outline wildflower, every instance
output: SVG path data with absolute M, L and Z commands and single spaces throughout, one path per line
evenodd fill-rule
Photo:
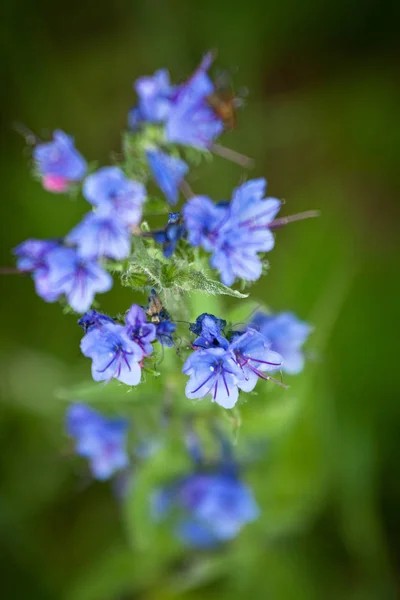
M 49 270 L 48 275 L 48 279 L 51 291 L 57 297 L 65 293 L 69 304 L 76 312 L 84 312 L 90 307 L 97 292 L 105 292 L 111 289 L 113 281 L 111 277 L 100 265 L 93 261 L 85 260 L 72 248 L 60 247 L 48 252 L 46 259 Z
M 187 359 L 181 371 L 189 376 L 189 380 L 186 386 L 186 395 L 189 399 L 202 398 L 210 394 L 213 402 L 216 402 L 224 408 L 231 408 L 236 404 L 238 397 L 238 387 L 239 383 L 244 377 L 241 367 L 236 363 L 234 355 L 230 352 L 220 347 L 203 349 L 193 352 Z
M 215 205 L 210 198 L 203 196 L 195 196 L 185 203 L 182 208 L 182 212 L 187 233 L 188 242 L 193 246 L 202 246 L 206 251 L 211 252 L 216 248 L 220 237 L 220 229 L 227 219 L 229 215 L 227 206 L 223 205 Z
M 90 329 L 95 328 L 99 328 L 106 323 L 115 323 L 114 319 L 96 311 L 96 310 L 92 309 L 87 312 L 79 319 L 77 323 L 82 327 L 86 334 Z
M 264 178 L 247 182 L 235 190 L 231 202 L 214 205 L 208 197 L 198 196 L 190 199 L 182 209 L 188 234 L 188 241 L 193 245 L 201 245 L 206 250 L 212 253 L 209 264 L 220 272 L 221 280 L 224 284 L 229 286 L 233 284 L 236 278 L 253 281 L 259 278 L 262 272 L 262 263 L 257 253 L 267 252 L 274 247 L 274 237 L 268 226 L 273 220 L 280 207 L 280 201 L 273 198 L 263 199 L 266 183 Z
M 203 348 L 216 347 L 220 347 L 227 349 L 229 344 L 228 340 L 222 335 L 222 332 L 226 326 L 226 321 L 222 319 L 217 318 L 214 316 L 207 313 L 204 313 L 197 318 L 195 323 L 190 325 L 189 328 L 191 332 L 199 336 L 193 343 L 193 346 Z
M 170 110 L 173 91 L 173 87 L 170 85 L 169 74 L 166 69 L 162 69 L 155 72 L 153 76 L 144 76 L 136 80 L 134 87 L 139 99 L 139 104 L 135 114 L 135 121 L 142 120 L 152 122 L 162 122 L 167 118 Z
M 269 315 L 258 311 L 254 316 L 250 325 L 258 330 L 271 344 L 271 349 L 277 352 L 282 356 L 283 360 L 282 370 L 289 374 L 296 374 L 302 372 L 304 365 L 304 354 L 302 351 L 302 347 L 312 330 L 311 326 L 300 320 L 292 312 L 285 312 Z
M 233 458 L 230 446 L 227 451 L 223 448 L 222 457 L 215 463 L 206 467 L 196 442 L 196 452 L 194 457 L 195 467 L 193 472 L 158 490 L 153 496 L 153 511 L 156 518 L 162 519 L 174 509 L 178 512 L 177 534 L 184 543 L 194 547 L 205 548 L 233 539 L 239 533 L 243 526 L 255 520 L 260 513 L 252 492 L 240 479 L 238 467 Z M 223 447 L 229 445 L 223 440 Z
M 156 337 L 159 342 L 162 346 L 169 347 L 175 346 L 172 335 L 176 329 L 176 324 L 171 322 L 169 319 L 165 319 L 156 324 Z
M 105 323 L 99 328 L 91 328 L 81 340 L 81 350 L 84 355 L 92 359 L 92 376 L 95 381 L 108 381 L 114 378 L 130 386 L 136 385 L 140 382 L 141 376 L 140 362 L 144 356 L 143 349 L 134 341 L 129 336 L 125 327 L 119 324 L 111 323 Z
M 129 461 L 126 446 L 128 423 L 125 419 L 117 418 L 106 418 L 96 411 L 85 405 L 76 403 L 69 407 L 66 416 L 66 425 L 67 433 L 76 440 L 76 453 L 88 459 L 93 476 L 97 479 L 102 480 L 109 479 L 115 472 L 128 467 Z
M 234 353 L 237 363 L 243 371 L 244 379 L 238 382 L 238 387 L 244 391 L 248 392 L 253 390 L 257 382 L 258 378 L 267 379 L 268 377 L 263 372 L 277 370 L 282 365 L 282 357 L 276 352 L 270 350 L 270 344 L 263 335 L 254 329 L 250 328 L 244 333 L 236 337 L 230 345 L 230 350 Z
M 58 247 L 59 243 L 53 240 L 45 240 L 29 239 L 16 247 L 13 252 L 17 257 L 17 268 L 23 272 L 31 273 L 35 284 L 35 288 L 38 295 L 48 302 L 52 302 L 56 300 L 59 295 L 52 288 L 49 281 L 49 267 L 47 261 L 47 256 L 50 251 Z
M 79 253 L 82 257 L 87 258 L 107 257 L 119 260 L 129 256 L 131 249 L 131 234 L 129 230 L 121 221 L 110 214 L 106 216 L 94 213 L 89 213 L 66 237 L 66 242 L 78 245 Z
M 141 220 L 142 212 L 142 205 L 146 196 L 146 192 L 144 187 L 141 183 L 128 179 L 119 167 L 103 167 L 93 174 L 88 176 L 85 180 L 83 187 L 83 194 L 87 201 L 98 208 L 98 214 L 102 216 L 111 216 L 120 220 L 124 225 L 131 226 L 139 224 Z
M 222 472 L 213 473 L 195 474 L 186 478 L 179 488 L 179 502 L 185 512 L 189 513 L 190 517 L 181 522 L 178 532 L 183 540 L 192 545 L 208 546 L 213 543 L 226 541 L 235 538 L 244 525 L 255 520 L 259 512 L 251 490 L 238 479 L 235 475 Z
M 75 148 L 73 138 L 69 136 L 62 131 L 56 130 L 53 135 L 53 141 L 39 144 L 34 149 L 33 156 L 43 180 L 43 186 L 49 191 L 59 193 L 67 190 L 70 182 L 80 181 L 85 175 L 87 168 L 86 162 L 79 152 Z
M 152 174 L 157 184 L 170 204 L 174 205 L 178 202 L 179 194 L 179 187 L 189 168 L 186 162 L 179 158 L 168 154 L 159 150 L 149 150 L 146 154 Z
M 214 85 L 206 73 L 212 62 L 212 54 L 207 53 L 198 68 L 189 80 L 178 87 L 166 122 L 165 133 L 168 142 L 186 145 L 201 149 L 206 149 L 210 147 L 215 138 L 221 134 L 224 128 L 223 122 L 207 102 L 207 98 L 214 92 Z
M 165 229 L 152 232 L 149 232 L 148 236 L 152 237 L 157 243 L 161 243 L 163 246 L 163 253 L 166 258 L 170 258 L 175 250 L 178 241 L 186 235 L 186 230 L 179 212 L 171 212 L 169 215 L 168 221 Z
M 140 306 L 133 304 L 125 316 L 126 328 L 127 333 L 130 339 L 134 340 L 139 345 L 142 350 L 144 355 L 148 355 L 152 353 L 153 349 L 151 342 L 153 342 L 156 338 L 156 326 L 152 323 L 147 322 L 146 316 L 143 310 Z

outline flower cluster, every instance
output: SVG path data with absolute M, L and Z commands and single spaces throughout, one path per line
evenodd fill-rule
M 223 283 L 229 286 L 233 284 L 236 278 L 253 281 L 259 278 L 262 272 L 262 263 L 258 254 L 270 251 L 274 245 L 274 236 L 269 228 L 281 206 L 281 202 L 274 198 L 264 198 L 266 186 L 265 179 L 251 180 L 240 186 L 234 191 L 231 202 L 222 202 L 216 205 L 207 196 L 196 196 L 190 199 L 184 206 L 182 210 L 190 244 L 194 246 L 201 246 L 208 252 L 212 252 L 210 262 L 211 266 L 219 271 Z
M 196 465 L 193 472 L 176 480 L 160 489 L 153 496 L 153 512 L 156 519 L 160 520 L 164 519 L 175 510 L 178 514 L 178 519 L 176 527 L 176 534 L 187 545 L 199 548 L 208 548 L 229 540 L 233 539 L 245 525 L 256 520 L 259 514 L 259 509 L 250 488 L 240 479 L 240 471 L 231 453 L 231 448 L 226 441 L 222 440 L 223 450 L 222 457 L 211 465 L 206 465 L 197 441 L 191 453 Z
M 155 324 L 148 322 L 144 311 L 140 306 L 133 304 L 125 316 L 125 325 L 120 324 L 106 315 L 103 315 L 92 309 L 81 318 L 78 323 L 83 327 L 85 334 L 81 342 L 81 350 L 84 355 L 92 359 L 92 376 L 95 381 L 109 381 L 114 378 L 130 386 L 135 386 L 141 381 L 142 360 L 153 352 L 152 342 L 156 341 L 157 333 L 157 328 Z
M 152 76 L 141 77 L 135 83 L 135 88 L 138 98 L 138 105 L 130 111 L 128 120 L 130 128 L 134 131 L 146 130 L 149 125 L 154 128 L 155 125 L 160 127 L 159 142 L 155 143 L 153 134 L 145 143 L 146 158 L 154 180 L 170 204 L 175 205 L 178 200 L 180 186 L 189 169 L 188 163 L 168 150 L 176 144 L 201 150 L 209 149 L 217 137 L 223 132 L 224 123 L 209 101 L 216 88 L 207 73 L 213 61 L 212 53 L 207 53 L 193 75 L 186 81 L 178 85 L 171 85 L 168 70 L 159 70 Z
M 112 278 L 105 270 L 101 262 L 108 258 L 117 260 L 128 257 L 131 251 L 132 228 L 140 223 L 142 215 L 142 205 L 147 194 L 142 184 L 126 178 L 122 170 L 117 167 L 105 167 L 86 177 L 83 183 L 83 196 L 95 209 L 86 215 L 81 222 L 61 240 L 27 240 L 14 249 L 19 271 L 32 273 L 37 293 L 47 302 L 53 302 L 64 294 L 70 306 L 77 312 L 85 312 L 91 305 L 96 293 L 109 291 L 112 286 Z M 71 180 L 84 176 L 86 168 L 77 169 L 83 160 L 74 148 L 72 140 L 61 131 L 54 133 L 54 141 L 36 146 L 34 155 L 37 160 L 44 186 L 49 190 L 48 178 L 62 177 L 65 185 L 56 191 L 64 191 Z
M 187 378 L 185 393 L 189 400 L 207 397 L 225 409 L 233 409 L 241 392 L 252 392 L 260 378 L 284 385 L 272 376 L 276 371 L 297 374 L 304 368 L 303 346 L 312 328 L 289 312 L 268 314 L 260 310 L 239 328 L 209 313 L 200 314 L 190 326 L 191 343 L 177 335 L 178 323 L 185 323 L 178 304 L 188 292 L 242 296 L 237 290 L 228 289 L 238 280 L 244 285 L 261 278 L 266 255 L 275 245 L 274 231 L 292 221 L 315 216 L 315 212 L 277 218 L 282 201 L 266 196 L 267 181 L 263 178 L 247 180 L 233 191 L 231 200 L 214 203 L 210 197 L 193 193 L 187 180 L 190 162 L 196 164 L 206 151 L 235 154 L 214 142 L 229 124 L 217 107 L 216 87 L 208 74 L 213 58 L 208 52 L 194 73 L 184 82 L 173 85 L 166 69 L 138 79 L 134 85 L 139 100 L 129 114 L 129 131 L 124 134 L 121 163 L 92 170 L 67 134 L 57 129 L 51 141 L 37 143 L 33 153 L 35 170 L 47 192 L 79 192 L 90 205 L 90 210 L 70 232 L 60 239 L 29 239 L 14 248 L 18 271 L 32 275 L 37 294 L 49 303 L 64 298 L 69 307 L 81 315 L 78 322 L 84 333 L 80 346 L 82 354 L 92 360 L 91 371 L 95 382 L 115 380 L 132 387 L 141 383 L 143 371 L 155 374 L 156 346 L 175 348 L 180 370 Z M 223 456 L 211 463 L 205 461 L 193 431 L 186 437 L 195 466 L 191 472 L 160 488 L 154 498 L 155 515 L 161 520 L 173 511 L 179 515 L 177 533 L 184 542 L 201 548 L 234 538 L 244 525 L 257 518 L 259 511 L 251 490 L 244 484 L 228 443 L 220 437 Z M 75 403 L 67 410 L 66 433 L 75 440 L 77 454 L 88 459 L 93 477 L 104 480 L 122 471 L 125 477 L 129 461 L 127 446 L 128 420 L 106 417 L 84 404 Z M 109 291 L 114 283 L 109 272 L 120 272 L 122 282 L 137 292 L 151 292 L 146 308 L 133 303 L 123 318 L 113 318 L 92 308 L 96 294 Z M 160 199 L 146 192 L 152 180 L 162 193 L 160 215 L 179 202 L 180 190 L 187 196 L 179 212 L 169 212 L 166 226 L 154 230 L 142 216 L 153 217 L 153 206 L 160 208 Z M 159 436 L 140 434 L 141 444 L 132 451 L 137 460 L 150 457 L 160 445 Z M 184 385 L 175 373 L 166 373 L 164 402 L 172 394 L 183 393 Z M 218 272 L 221 283 L 205 268 L 204 252 L 214 273 Z M 158 294 L 173 306 L 173 319 L 162 303 Z
M 189 376 L 189 380 L 186 386 L 186 396 L 190 399 L 202 398 L 211 394 L 212 401 L 225 408 L 233 408 L 238 400 L 240 390 L 248 392 L 253 390 L 259 378 L 266 379 L 272 378 L 266 373 L 275 371 L 282 366 L 282 357 L 276 352 L 271 350 L 269 340 L 255 329 L 250 327 L 243 333 L 235 332 L 231 337 L 230 341 L 223 336 L 223 330 L 226 324 L 222 319 L 218 319 L 212 315 L 202 314 L 197 320 L 191 330 L 200 336 L 192 343 L 195 350 L 187 359 L 182 369 L 183 373 Z

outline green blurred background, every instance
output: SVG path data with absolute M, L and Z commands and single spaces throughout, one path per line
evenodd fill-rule
M 73 458 L 61 424 L 66 404 L 55 391 L 88 379 L 89 364 L 79 353 L 80 334 L 73 317 L 63 315 L 59 305 L 47 304 L 35 296 L 31 280 L 14 276 L 2 277 L 0 457 L 1 470 L 0 541 L 1 596 L 6 599 L 94 600 L 236 598 L 304 599 L 383 600 L 399 597 L 400 508 L 400 406 L 396 374 L 398 366 L 398 202 L 397 189 L 400 151 L 398 52 L 399 5 L 388 0 L 346 0 L 296 3 L 292 0 L 256 2 L 212 1 L 68 2 L 5 0 L 1 28 L 2 60 L 2 214 L 1 265 L 12 265 L 11 248 L 28 237 L 56 237 L 71 228 L 86 210 L 83 202 L 52 196 L 31 179 L 24 142 L 11 128 L 18 120 L 42 135 L 58 127 L 75 136 L 78 147 L 88 159 L 108 165 L 111 150 L 118 151 L 128 109 L 134 102 L 132 80 L 165 65 L 177 82 L 191 72 L 206 49 L 218 49 L 217 67 L 232 69 L 236 88 L 247 87 L 250 92 L 236 131 L 226 135 L 223 143 L 257 159 L 254 176 L 267 176 L 270 194 L 287 199 L 283 215 L 316 207 L 322 210 L 321 219 L 292 225 L 279 233 L 268 277 L 250 289 L 253 297 L 277 310 L 290 309 L 317 327 L 308 346 L 309 360 L 304 374 L 290 381 L 290 392 L 275 403 L 259 395 L 245 411 L 241 435 L 248 439 L 266 434 L 273 447 L 248 473 L 263 512 L 262 520 L 246 529 L 228 548 L 208 556 L 180 550 L 172 542 L 133 543 L 110 485 L 90 483 L 82 463 Z M 227 198 L 243 173 L 237 167 L 218 158 L 193 173 L 192 188 L 215 198 Z M 124 312 L 133 295 L 117 285 L 100 303 L 110 313 Z M 156 460 L 162 469 L 166 459 L 162 453 Z

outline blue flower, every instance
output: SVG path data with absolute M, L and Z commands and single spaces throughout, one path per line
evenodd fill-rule
M 87 201 L 93 205 L 98 207 L 98 214 L 102 216 L 111 216 L 118 219 L 124 224 L 128 226 L 136 225 L 140 223 L 142 215 L 142 205 L 146 197 L 146 192 L 144 187 L 141 183 L 128 179 L 119 167 L 103 167 L 93 174 L 88 176 L 85 181 L 83 187 L 83 194 Z
M 48 267 L 48 282 L 50 290 L 55 297 L 51 301 L 62 294 L 66 295 L 69 305 L 77 312 L 84 312 L 89 308 L 92 303 L 96 293 L 109 291 L 112 287 L 113 281 L 111 277 L 100 265 L 93 261 L 86 261 L 72 248 L 61 247 L 50 251 L 46 254 L 46 259 Z
M 172 97 L 174 89 L 170 84 L 169 75 L 167 69 L 162 69 L 155 72 L 153 76 L 144 76 L 136 80 L 134 87 L 139 99 L 139 105 L 134 116 L 134 122 L 141 120 L 152 122 L 162 122 L 167 118 L 170 110 Z
M 172 335 L 176 329 L 176 324 L 171 322 L 169 319 L 164 319 L 157 323 L 156 324 L 156 337 L 159 342 L 162 346 L 169 347 L 173 347 L 174 343 Z
M 194 246 L 201 245 L 207 251 L 212 252 L 209 264 L 220 272 L 221 280 L 224 284 L 229 286 L 233 284 L 236 278 L 253 281 L 259 278 L 262 272 L 262 263 L 257 253 L 267 252 L 274 247 L 274 236 L 268 227 L 279 210 L 281 205 L 280 201 L 274 198 L 263 199 L 266 183 L 264 178 L 247 182 L 235 190 L 231 202 L 214 205 L 209 198 L 201 196 L 194 197 L 185 204 L 182 210 L 188 234 L 188 242 Z
M 186 162 L 177 157 L 171 156 L 166 153 L 159 150 L 149 150 L 146 154 L 152 174 L 157 184 L 170 204 L 174 205 L 178 202 L 179 196 L 179 187 L 189 168 Z
M 58 298 L 59 293 L 53 289 L 49 277 L 49 266 L 47 258 L 50 252 L 59 246 L 58 241 L 46 240 L 29 239 L 17 246 L 13 251 L 17 257 L 17 266 L 20 271 L 32 273 L 31 274 L 35 284 L 36 293 L 47 302 L 53 302 Z
M 226 206 L 215 205 L 210 198 L 203 196 L 195 196 L 185 203 L 182 209 L 187 235 L 188 242 L 193 246 L 202 246 L 206 251 L 211 252 L 218 246 L 221 227 L 225 223 L 229 216 L 229 212 Z
M 66 242 L 78 245 L 79 253 L 82 257 L 87 258 L 107 257 L 119 260 L 129 256 L 131 249 L 131 234 L 128 228 L 119 219 L 112 216 L 112 214 L 105 216 L 94 213 L 89 213 L 84 218 L 66 237 Z
M 243 380 L 244 376 L 242 369 L 236 362 L 233 353 L 220 347 L 204 349 L 193 352 L 187 359 L 181 371 L 189 376 L 189 380 L 186 386 L 185 394 L 189 399 L 202 398 L 210 394 L 213 402 L 216 402 L 224 408 L 231 408 L 236 404 L 238 397 L 238 388 L 239 382 Z
M 271 344 L 266 339 L 263 335 L 254 329 L 249 328 L 246 332 L 234 339 L 229 348 L 235 356 L 237 363 L 243 371 L 244 379 L 238 383 L 239 388 L 246 392 L 252 391 L 257 383 L 258 378 L 268 379 L 264 372 L 274 371 L 280 368 L 282 364 L 282 357 L 276 352 L 270 349 Z
M 214 92 L 214 85 L 206 73 L 212 62 L 212 56 L 209 52 L 204 57 L 201 63 L 190 79 L 179 87 L 174 97 L 173 104 L 169 111 L 165 132 L 167 141 L 171 143 L 178 143 L 201 149 L 206 149 L 210 147 L 217 136 L 221 134 L 224 128 L 223 122 L 209 105 L 206 99 Z
M 269 315 L 258 311 L 254 316 L 250 326 L 255 328 L 271 343 L 271 349 L 277 352 L 282 356 L 283 360 L 282 370 L 289 374 L 296 374 L 302 372 L 304 365 L 304 354 L 302 351 L 302 347 L 312 330 L 311 326 L 297 318 L 293 313 L 287 312 L 278 313 L 274 315 Z
M 193 343 L 193 346 L 202 348 L 217 347 L 221 347 L 227 350 L 229 343 L 226 338 L 222 334 L 222 332 L 226 326 L 226 321 L 222 319 L 217 318 L 214 316 L 207 313 L 204 313 L 197 318 L 195 323 L 190 325 L 189 328 L 191 332 L 199 336 Z
M 125 316 L 126 328 L 127 333 L 130 339 L 134 340 L 139 345 L 142 350 L 144 355 L 148 355 L 152 353 L 153 347 L 151 343 L 156 339 L 156 326 L 152 323 L 147 322 L 146 315 L 142 308 L 134 303 Z
M 232 453 L 231 445 L 225 440 L 220 440 L 222 447 L 222 457 L 215 463 L 205 464 L 196 440 L 196 450 L 194 458 L 195 466 L 194 472 L 179 478 L 153 493 L 152 502 L 153 515 L 158 520 L 165 518 L 172 511 L 177 512 L 178 518 L 176 532 L 179 538 L 188 545 L 200 548 L 213 547 L 219 543 L 233 539 L 240 531 L 244 525 L 253 521 L 259 516 L 259 510 L 252 492 L 240 479 L 238 467 L 234 460 Z
M 119 324 L 105 323 L 99 328 L 93 328 L 88 331 L 81 341 L 81 350 L 84 355 L 92 359 L 92 376 L 95 381 L 111 380 L 113 378 L 117 379 L 123 383 L 132 386 L 136 385 L 140 382 L 141 374 L 140 362 L 144 354 L 142 348 L 134 341 L 129 336 L 125 327 Z
M 93 476 L 97 479 L 102 480 L 109 479 L 115 472 L 127 467 L 129 463 L 126 447 L 128 423 L 125 419 L 115 418 L 106 418 L 96 411 L 85 405 L 76 403 L 67 410 L 66 419 L 66 429 L 68 434 L 76 440 L 76 453 L 88 459 Z
M 43 180 L 44 187 L 50 191 L 59 192 L 67 191 L 69 182 L 81 180 L 85 175 L 87 168 L 86 162 L 79 152 L 75 148 L 73 139 L 62 131 L 58 130 L 53 133 L 53 141 L 39 144 L 34 149 L 33 156 Z
M 234 474 L 221 472 L 214 473 L 196 473 L 187 477 L 179 486 L 178 501 L 183 510 L 188 514 L 188 518 L 181 522 L 178 532 L 183 540 L 190 545 L 201 546 L 207 546 L 232 539 L 238 534 L 244 525 L 253 521 L 259 516 L 259 510 L 250 489 L 237 478 Z
M 169 215 L 168 221 L 165 229 L 152 232 L 149 235 L 158 243 L 163 244 L 163 253 L 166 258 L 170 258 L 175 250 L 178 241 L 186 235 L 186 230 L 179 212 L 171 212 Z
M 92 309 L 87 312 L 78 320 L 78 324 L 82 327 L 85 333 L 86 333 L 93 328 L 99 328 L 106 323 L 115 323 L 114 319 L 96 311 L 96 310 Z

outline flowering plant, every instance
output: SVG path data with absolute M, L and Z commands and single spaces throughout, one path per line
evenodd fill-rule
M 59 301 L 68 311 L 79 314 L 78 323 L 84 331 L 80 346 L 82 354 L 90 360 L 93 381 L 108 383 L 111 395 L 124 395 L 123 417 L 106 416 L 84 403 L 83 394 L 70 394 L 74 401 L 67 410 L 66 431 L 76 444 L 76 453 L 88 460 L 93 478 L 123 477 L 122 496 L 130 486 L 135 494 L 135 481 L 142 462 L 151 459 L 162 443 L 167 443 L 171 421 L 179 422 L 181 436 L 190 435 L 189 455 L 196 457 L 189 473 L 177 473 L 148 494 L 154 501 L 156 521 L 175 508 L 179 514 L 175 531 L 188 544 L 207 547 L 236 537 L 243 525 L 256 519 L 261 510 L 250 488 L 241 480 L 240 460 L 233 457 L 229 432 L 218 434 L 224 452 L 222 458 L 209 464 L 200 457 L 198 435 L 187 420 L 196 420 L 205 437 L 222 417 L 237 427 L 240 422 L 239 408 L 262 385 L 286 387 L 281 373 L 296 374 L 304 368 L 304 354 L 302 348 L 312 328 L 289 312 L 273 314 L 261 304 L 239 323 L 221 318 L 222 310 L 217 297 L 247 298 L 247 287 L 262 276 L 267 268 L 266 254 L 275 247 L 275 231 L 290 222 L 315 215 L 311 212 L 287 217 L 277 217 L 283 202 L 266 195 L 267 181 L 263 178 L 249 179 L 235 188 L 229 199 L 215 203 L 210 197 L 194 193 L 189 182 L 192 167 L 216 153 L 232 159 L 244 166 L 250 161 L 215 142 L 230 125 L 216 98 L 218 91 L 208 73 L 214 57 L 208 53 L 189 79 L 174 86 L 166 69 L 136 80 L 137 105 L 128 113 L 128 130 L 123 134 L 122 157 L 116 164 L 92 171 L 68 134 L 55 130 L 52 141 L 35 143 L 33 158 L 36 173 L 48 192 L 81 194 L 91 207 L 85 218 L 61 239 L 29 239 L 14 248 L 18 271 L 32 276 L 37 294 L 47 302 Z M 97 310 L 100 299 L 113 285 L 115 274 L 123 285 L 148 296 L 148 304 L 134 303 L 113 317 Z M 147 437 L 142 429 L 134 442 L 130 433 L 131 425 L 125 413 L 131 411 L 135 422 L 135 402 L 125 401 L 126 391 L 134 389 L 145 402 L 149 413 L 157 406 L 158 417 Z M 150 226 L 154 214 L 165 216 L 162 228 Z M 190 401 L 208 398 L 205 409 Z M 99 383 L 94 383 L 94 395 L 102 393 Z M 180 211 L 169 212 L 184 198 Z

